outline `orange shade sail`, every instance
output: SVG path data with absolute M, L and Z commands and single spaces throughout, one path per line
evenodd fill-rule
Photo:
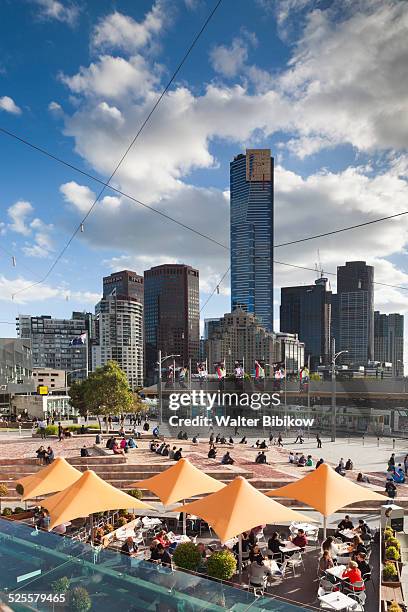
M 51 493 L 55 493 L 64 489 L 72 484 L 82 476 L 82 472 L 73 467 L 63 457 L 58 457 L 49 465 L 31 475 L 22 478 L 16 481 L 16 490 L 22 497 L 22 501 Z
M 355 483 L 340 475 L 331 467 L 324 462 L 315 470 L 296 482 L 289 484 L 278 489 L 267 492 L 266 496 L 281 497 L 295 499 L 304 503 L 320 512 L 323 516 L 327 517 L 343 507 L 355 502 L 366 501 L 377 501 L 382 502 L 386 501 L 386 497 L 367 488 Z
M 156 494 L 165 506 L 187 499 L 196 495 L 207 493 L 212 493 L 221 490 L 225 485 L 219 481 L 209 476 L 197 468 L 186 459 L 182 458 L 172 466 L 166 470 L 150 478 L 133 483 L 130 487 L 134 487 L 146 489 Z
M 275 501 L 268 498 L 256 489 L 244 477 L 237 477 L 229 484 L 217 492 L 204 498 L 179 507 L 175 510 L 192 514 L 204 519 L 217 534 L 221 541 L 224 542 L 236 536 L 257 526 L 265 524 L 285 523 L 294 521 L 311 522 L 309 517 L 282 505 Z
M 62 491 L 48 498 L 42 502 L 42 506 L 48 510 L 51 519 L 49 529 L 50 530 L 59 525 L 80 517 L 86 517 L 94 513 L 108 510 L 137 508 L 142 509 L 153 509 L 149 505 L 134 498 L 126 493 L 117 489 L 102 479 L 92 470 L 86 470 L 80 478 L 70 486 Z

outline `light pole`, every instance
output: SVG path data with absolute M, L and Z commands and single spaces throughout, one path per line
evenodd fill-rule
M 159 425 L 161 425 L 163 421 L 162 406 L 162 363 L 166 360 L 170 358 L 177 358 L 181 355 L 168 355 L 162 358 L 162 354 L 161 350 L 158 350 L 158 362 L 157 360 L 158 368 L 158 385 L 159 407 Z M 173 361 L 173 375 L 175 378 L 175 361 Z
M 333 337 L 332 342 L 332 350 L 331 373 L 331 380 L 332 384 L 331 389 L 331 398 L 332 414 L 331 441 L 334 442 L 336 441 L 336 420 L 337 416 L 336 397 L 336 360 L 340 355 L 344 353 L 348 353 L 348 350 L 342 350 L 335 354 L 335 340 Z

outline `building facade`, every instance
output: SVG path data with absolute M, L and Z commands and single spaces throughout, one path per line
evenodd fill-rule
M 144 307 L 146 370 L 146 382 L 151 385 L 155 380 L 157 367 L 158 351 L 161 350 L 163 358 L 167 355 L 179 355 L 176 359 L 176 367 L 183 365 L 188 367 L 190 359 L 194 368 L 199 356 L 200 348 L 199 325 L 199 271 L 187 265 L 181 264 L 165 264 L 151 268 L 144 273 Z M 164 361 L 163 368 L 168 365 Z
M 398 377 L 403 376 L 404 372 L 404 316 L 397 313 L 387 315 L 375 310 L 374 315 L 374 360 L 383 363 L 387 362 L 392 364 L 392 368 L 393 376 Z
M 71 381 L 85 379 L 89 370 L 90 360 L 90 344 L 93 332 L 93 314 L 74 312 L 71 319 L 56 319 L 46 315 L 39 316 L 21 315 L 17 316 L 17 332 L 19 337 L 31 341 L 33 367 L 38 368 L 43 368 L 55 370 L 65 370 Z M 83 344 L 71 344 L 77 339 L 83 336 Z
M 57 370 L 38 368 L 34 368 L 32 375 L 35 387 L 42 386 L 48 387 L 49 393 L 58 392 L 61 394 L 66 390 L 68 383 L 66 372 L 63 370 Z
M 273 242 L 274 212 L 274 162 L 269 149 L 247 149 L 245 154 L 237 155 L 230 165 L 230 232 L 231 254 L 231 310 L 239 308 L 256 316 L 263 327 L 269 331 L 273 331 Z
M 115 361 L 126 374 L 130 388 L 134 390 L 143 385 L 143 368 L 144 360 L 143 337 L 143 286 L 142 277 L 133 272 L 127 270 L 103 279 L 104 296 L 95 308 L 96 330 L 96 340 L 92 347 L 92 357 L 93 369 L 103 366 L 109 361 Z M 121 293 L 129 286 L 131 295 Z
M 363 261 L 353 261 L 337 268 L 337 297 L 338 319 L 338 339 L 336 343 L 336 350 L 347 351 L 341 358 L 342 363 L 363 365 L 374 359 L 374 268 Z
M 310 355 L 311 368 L 315 369 L 319 365 L 328 363 L 330 356 L 331 318 L 331 294 L 327 278 L 322 277 L 315 281 L 315 285 L 305 286 L 281 287 L 280 331 L 296 334 L 305 345 L 306 360 Z
M 220 325 L 213 329 L 207 341 L 207 355 L 209 371 L 215 372 L 214 364 L 225 361 L 227 374 L 233 374 L 234 366 L 237 361 L 243 364 L 244 372 L 251 375 L 255 368 L 255 361 L 264 362 L 266 376 L 272 378 L 274 374 L 273 364 L 284 363 L 286 358 L 286 365 L 288 373 L 298 372 L 304 364 L 304 344 L 300 342 L 295 334 L 274 333 L 267 330 L 262 326 L 254 315 L 240 309 L 236 309 L 230 313 L 225 314 L 220 320 Z
M 11 338 L 0 338 L 0 414 L 8 414 L 10 409 L 10 400 L 13 393 L 22 393 L 33 392 L 34 388 L 32 380 L 32 374 L 33 370 L 31 344 L 30 340 Z

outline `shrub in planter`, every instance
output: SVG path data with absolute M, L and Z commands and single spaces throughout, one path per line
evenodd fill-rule
M 54 593 L 65 593 L 69 590 L 70 581 L 68 577 L 65 576 L 58 579 L 51 583 L 51 588 Z
M 397 582 L 398 580 L 398 574 L 397 569 L 394 563 L 388 562 L 386 562 L 383 568 L 383 579 L 388 582 Z
M 69 598 L 69 609 L 73 612 L 88 612 L 92 606 L 92 602 L 90 596 L 88 592 L 85 588 L 81 587 L 75 587 L 70 591 Z
M 388 527 L 384 530 L 383 535 L 384 539 L 386 540 L 392 537 L 394 537 L 394 531 L 389 527 Z
M 129 522 L 134 521 L 136 519 L 136 515 L 132 513 L 128 513 L 125 517 L 128 521 Z
M 120 516 L 117 522 L 117 526 L 119 527 L 122 527 L 126 525 L 128 522 L 127 517 L 126 519 L 123 515 L 121 518 Z
M 0 511 L 1 509 L 1 498 L 7 496 L 9 492 L 9 490 L 6 484 L 2 483 L 0 485 Z
M 395 546 L 390 546 L 388 547 L 387 547 L 385 552 L 385 556 L 387 560 L 391 560 L 398 561 L 400 558 L 400 554 L 398 550 Z
M 12 509 L 9 507 L 5 507 L 2 512 L 2 515 L 5 516 L 11 516 L 13 513 Z
M 20 514 L 25 512 L 25 509 L 22 507 L 16 507 L 14 510 L 14 514 Z
M 128 494 L 136 499 L 141 500 L 143 496 L 143 494 L 141 490 L 139 489 L 133 489 L 126 492 L 128 493 Z
M 228 550 L 223 550 L 214 552 L 208 559 L 208 572 L 209 576 L 223 580 L 229 580 L 233 576 L 236 571 L 237 563 L 235 558 L 232 552 Z
M 387 610 L 387 612 L 402 612 L 402 609 L 398 603 L 394 601 L 393 601 L 388 605 Z
M 173 556 L 173 560 L 176 566 L 186 570 L 196 571 L 201 561 L 201 554 L 197 547 L 194 543 L 190 542 L 186 542 L 178 545 L 174 552 Z
M 125 509 L 121 509 L 118 511 L 119 517 L 123 517 L 127 514 L 127 510 Z
M 108 523 L 107 525 L 106 523 L 104 530 L 105 528 L 105 533 L 110 533 L 114 531 L 114 526 L 112 524 Z
M 387 548 L 391 546 L 397 548 L 398 551 L 400 551 L 400 544 L 397 538 L 393 537 L 391 537 L 386 540 L 386 544 Z

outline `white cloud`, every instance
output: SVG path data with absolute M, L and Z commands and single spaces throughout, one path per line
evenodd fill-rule
M 30 227 L 33 231 L 34 235 L 34 242 L 31 244 L 26 244 L 22 249 L 25 255 L 30 257 L 43 258 L 47 258 L 54 249 L 52 240 L 50 235 L 53 229 L 53 225 L 47 225 L 38 218 L 36 218 L 30 223 Z
M 131 17 L 116 11 L 101 20 L 94 29 L 92 37 L 92 44 L 95 49 L 118 49 L 127 53 L 132 53 L 140 49 L 150 43 L 153 36 L 158 34 L 163 28 L 165 21 L 165 9 L 163 1 L 156 0 L 151 9 L 140 23 L 136 21 Z
M 77 184 L 75 181 L 71 181 L 60 186 L 60 191 L 63 195 L 65 201 L 75 205 L 78 211 L 82 213 L 86 213 L 89 209 L 92 204 L 93 200 L 95 199 L 95 195 L 88 187 Z
M 15 304 L 27 304 L 33 302 L 44 302 L 50 300 L 66 301 L 67 299 L 74 301 L 79 305 L 83 305 L 89 307 L 93 305 L 100 299 L 100 294 L 88 291 L 72 291 L 63 284 L 55 287 L 44 283 L 38 286 L 30 287 L 34 281 L 19 276 L 13 279 L 8 278 L 0 273 L 0 301 L 8 302 L 12 299 Z M 20 293 L 17 292 L 25 289 Z
M 48 110 L 52 113 L 60 113 L 62 112 L 62 108 L 60 104 L 54 101 L 51 101 L 48 106 Z
M 235 77 L 242 69 L 248 57 L 248 43 L 241 38 L 234 38 L 230 46 L 220 45 L 213 48 L 210 53 L 210 57 L 214 70 L 220 74 L 228 78 Z
M 23 235 L 28 236 L 31 232 L 30 227 L 26 223 L 28 215 L 31 215 L 34 209 L 32 205 L 27 201 L 20 200 L 8 208 L 7 212 L 12 221 L 9 225 L 10 230 Z
M 12 98 L 8 96 L 2 96 L 4 97 L 0 97 L 0 110 L 11 113 L 12 114 L 21 114 L 21 110 L 16 104 Z
M 42 19 L 54 19 L 58 21 L 66 23 L 71 26 L 74 25 L 79 15 L 79 7 L 72 2 L 66 2 L 64 3 L 58 0 L 32 0 L 39 8 L 39 14 Z

